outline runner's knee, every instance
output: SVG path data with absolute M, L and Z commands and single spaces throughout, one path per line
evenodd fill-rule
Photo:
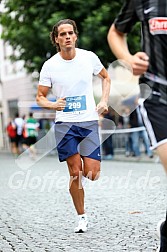
M 93 181 L 98 179 L 100 175 L 100 167 L 95 167 L 97 168 L 92 169 L 87 172 L 84 172 L 85 177 Z
M 69 166 L 69 168 L 70 176 L 77 179 L 78 178 L 81 176 L 82 176 L 82 167 L 79 165 L 72 165 L 74 166 Z

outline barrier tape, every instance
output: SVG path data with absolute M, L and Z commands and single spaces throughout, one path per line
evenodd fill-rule
M 146 130 L 144 126 L 141 127 L 131 128 L 126 129 L 122 129 L 108 130 L 104 130 L 100 129 L 100 133 L 103 134 L 111 134 L 115 133 L 113 134 L 128 133 L 142 131 Z

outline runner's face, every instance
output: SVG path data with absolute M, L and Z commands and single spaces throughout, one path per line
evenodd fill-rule
M 76 40 L 77 40 L 77 36 L 74 32 L 73 26 L 69 24 L 63 24 L 58 27 L 58 36 L 59 37 L 55 38 L 56 43 L 58 43 L 61 50 L 65 50 L 66 51 L 70 49 L 75 48 Z

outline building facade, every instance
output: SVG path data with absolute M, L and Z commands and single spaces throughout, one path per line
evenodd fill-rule
M 0 39 L 0 52 L 1 50 L 0 59 L 0 148 L 6 148 L 7 142 L 7 138 L 5 129 L 9 119 L 13 119 L 17 111 L 21 117 L 29 113 L 31 104 L 35 102 L 35 98 L 37 82 L 33 81 L 32 75 L 28 75 L 25 70 L 23 61 L 11 62 L 10 56 L 18 54 L 19 52 L 14 51 L 12 47 L 6 42 Z M 0 35 L 2 32 L 2 27 L 0 27 Z

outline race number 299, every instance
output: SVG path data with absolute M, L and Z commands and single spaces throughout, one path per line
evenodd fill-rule
M 86 96 L 84 95 L 82 96 L 76 96 L 70 97 L 66 97 L 66 106 L 64 110 L 62 111 L 65 112 L 78 112 L 86 110 Z

